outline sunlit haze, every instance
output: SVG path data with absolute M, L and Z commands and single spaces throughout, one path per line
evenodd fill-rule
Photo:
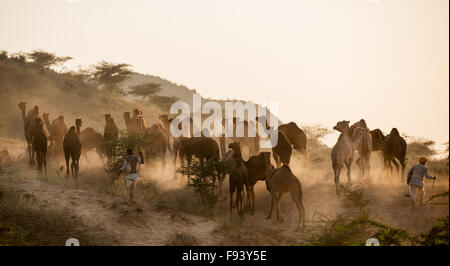
M 86 67 L 102 60 L 130 63 L 137 72 L 159 76 L 198 91 L 204 97 L 278 102 L 280 119 L 285 122 L 294 121 L 300 124 L 321 124 L 330 128 L 343 119 L 354 121 L 364 117 L 370 128 L 379 128 L 386 132 L 396 126 L 401 133 L 433 139 L 439 144 L 449 141 L 449 2 L 445 0 L 313 0 L 306 1 L 288 0 L 267 1 L 233 0 L 150 0 L 146 1 L 66 0 L 16 0 L 0 2 L 0 48 L 12 52 L 40 49 L 75 58 L 66 65 L 75 71 L 79 65 Z M 337 133 L 326 142 L 334 143 Z

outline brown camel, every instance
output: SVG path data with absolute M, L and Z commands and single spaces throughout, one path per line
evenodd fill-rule
M 375 129 L 370 131 L 372 139 L 372 151 L 380 151 L 382 150 L 384 145 L 385 137 L 380 129 Z
M 252 156 L 248 161 L 244 162 L 248 172 L 248 176 L 246 184 L 247 194 L 247 205 L 249 210 L 251 214 L 254 214 L 255 208 L 254 209 L 255 202 L 255 198 L 254 187 L 257 182 L 261 180 L 264 181 L 266 177 L 266 163 L 270 164 L 270 152 L 262 152 L 258 155 Z M 273 165 L 270 165 L 270 169 L 273 170 L 274 169 Z
M 407 144 L 404 138 L 400 136 L 399 132 L 396 128 L 392 128 L 391 132 L 386 137 L 383 148 L 383 157 L 385 169 L 389 169 L 392 174 L 392 167 L 391 162 L 394 162 L 398 171 L 398 165 L 395 161 L 396 158 L 401 165 L 401 182 L 404 178 L 404 173 L 406 161 Z
M 101 133 L 95 131 L 93 128 L 89 127 L 85 129 L 80 133 L 80 140 L 83 148 L 82 153 L 83 157 L 88 161 L 87 153 L 90 151 L 95 150 L 101 159 L 102 158 L 107 155 L 106 154 L 106 147 L 104 139 Z
M 144 131 L 146 127 L 146 123 L 143 117 L 138 109 L 134 109 L 133 112 L 133 117 L 130 116 L 130 112 L 125 112 L 124 111 L 123 116 L 128 133 L 129 132 L 135 133 L 136 132 L 142 132 Z
M 33 130 L 32 137 L 32 147 L 34 152 L 36 156 L 38 170 L 42 175 L 42 168 L 44 168 L 45 174 L 46 176 L 47 174 L 46 167 L 47 163 L 46 159 L 47 155 L 47 141 L 48 135 L 45 129 L 44 128 L 44 122 L 39 118 L 35 118 L 35 126 Z
M 244 187 L 247 182 L 248 176 L 247 168 L 245 166 L 242 156 L 239 142 L 234 142 L 229 144 L 229 148 L 233 151 L 233 157 L 231 167 L 229 174 L 229 189 L 230 197 L 229 201 L 230 215 L 231 216 L 233 207 L 236 207 L 239 216 L 243 216 L 243 193 Z M 233 195 L 236 191 L 236 200 L 233 205 Z
M 42 117 L 46 125 L 49 135 L 50 144 L 48 148 L 50 157 L 54 155 L 59 156 L 63 156 L 63 152 L 62 145 L 63 139 L 68 130 L 66 125 L 64 121 L 64 116 L 60 115 L 50 123 L 49 117 L 49 113 L 44 113 L 43 112 Z
M 276 163 L 278 169 L 282 164 L 284 164 L 289 165 L 291 156 L 292 154 L 292 146 L 284 132 L 280 130 L 278 130 L 278 141 L 275 147 L 272 148 L 272 155 Z
M 165 133 L 160 124 L 154 124 L 149 128 L 145 130 L 144 138 L 148 139 L 148 143 L 147 143 L 144 148 L 146 156 L 147 164 L 150 167 L 151 158 L 157 158 L 161 160 L 163 168 L 165 167 L 166 163 L 166 154 L 169 149 L 169 142 L 168 137 Z
M 65 157 L 66 163 L 66 176 L 69 177 L 69 160 L 72 159 L 71 168 L 72 177 L 77 178 L 79 171 L 79 160 L 81 155 L 82 147 L 80 136 L 80 128 L 82 124 L 82 119 L 76 119 L 76 126 L 71 126 L 68 132 L 65 136 L 63 140 L 63 149 Z
M 272 211 L 273 209 L 273 205 L 276 204 L 277 213 L 277 217 L 276 221 L 283 222 L 283 219 L 280 214 L 280 206 L 281 198 L 283 194 L 289 192 L 293 201 L 296 205 L 299 216 L 299 218 L 296 231 L 298 231 L 301 223 L 303 229 L 305 226 L 305 212 L 302 200 L 303 197 L 302 186 L 299 180 L 292 172 L 288 165 L 283 165 L 283 166 L 272 171 L 267 181 L 267 188 L 270 193 L 272 197 L 270 209 L 268 214 L 267 219 L 271 218 Z
M 29 163 L 30 165 L 34 164 L 34 152 L 32 148 L 32 136 L 33 130 L 36 125 L 36 118 L 40 118 L 40 111 L 38 106 L 35 106 L 31 111 L 27 112 L 26 110 L 26 106 L 27 106 L 26 102 L 20 102 L 18 105 L 21 111 L 24 125 L 24 130 L 25 136 L 27 143 L 27 149 L 29 156 Z
M 193 138 L 180 137 L 178 142 L 176 142 L 176 149 L 182 165 L 184 165 L 184 160 L 186 159 L 188 163 L 188 167 L 190 165 L 194 156 L 199 159 L 200 163 L 202 163 L 206 160 L 214 159 L 219 161 L 220 155 L 219 147 L 217 143 L 213 138 L 207 137 L 191 137 Z
M 349 121 L 340 121 L 333 128 L 341 133 L 335 145 L 331 151 L 331 156 L 332 166 L 334 173 L 334 180 L 336 187 L 336 193 L 339 194 L 339 187 L 340 179 L 339 181 L 341 171 L 345 163 L 347 168 L 347 172 L 348 184 L 351 184 L 351 167 L 354 157 L 354 149 L 353 144 L 348 132 L 349 130 Z
M 358 151 L 359 157 L 356 161 L 361 171 L 363 177 L 367 173 L 369 176 L 370 168 L 370 160 L 372 149 L 372 138 L 370 132 L 367 127 L 358 126 L 353 129 L 353 132 L 351 136 L 353 144 L 354 144 L 354 148 Z
M 115 153 L 114 145 L 117 140 L 119 136 L 119 130 L 113 119 L 110 114 L 105 114 L 105 120 L 106 124 L 104 130 L 103 138 L 105 143 L 107 156 L 108 163 L 112 161 L 114 159 L 113 156 Z
M 299 128 L 295 122 L 292 122 L 278 126 L 278 130 L 284 131 L 283 132 L 289 141 L 293 146 L 294 150 L 298 151 L 301 154 L 306 157 L 307 155 L 306 151 L 307 139 L 306 135 L 303 130 Z

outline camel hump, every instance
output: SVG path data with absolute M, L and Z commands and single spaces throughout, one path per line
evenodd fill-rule
M 392 136 L 400 136 L 399 132 L 397 128 L 392 128 L 392 129 L 389 135 Z

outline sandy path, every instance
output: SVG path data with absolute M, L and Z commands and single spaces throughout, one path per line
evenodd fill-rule
M 116 198 L 103 194 L 97 194 L 87 191 L 68 189 L 63 186 L 42 181 L 32 177 L 14 176 L 7 176 L 1 175 L 0 180 L 2 187 L 12 186 L 22 192 L 32 194 L 34 199 L 44 208 L 50 208 L 67 212 L 73 217 L 81 219 L 86 227 L 94 233 L 106 232 L 116 237 L 119 245 L 166 245 L 171 238 L 177 233 L 194 235 L 198 245 L 217 245 L 222 238 L 212 232 L 218 224 L 205 218 L 186 214 L 174 213 L 168 210 L 158 210 L 140 203 L 130 204 L 122 198 Z

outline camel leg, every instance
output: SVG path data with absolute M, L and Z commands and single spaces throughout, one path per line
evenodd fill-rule
M 46 155 L 44 154 L 43 158 L 43 162 L 44 166 L 45 176 L 47 176 L 47 171 L 46 167 L 47 163 L 46 159 Z
M 250 187 L 251 191 L 251 214 L 253 215 L 255 211 L 255 200 L 254 185 Z
M 401 182 L 405 181 L 404 180 L 405 164 L 405 159 L 403 158 L 401 159 L 399 159 L 401 166 Z
M 343 167 L 343 165 L 341 164 L 337 165 L 336 164 L 333 168 L 335 176 L 334 180 L 336 188 L 336 193 L 339 194 L 338 192 L 340 181 L 340 174 Z
M 276 200 L 277 216 L 276 222 L 277 221 L 281 223 L 285 220 L 281 217 L 280 212 L 281 199 L 282 193 L 279 193 L 276 198 L 275 200 Z
M 250 186 L 245 185 L 247 186 L 245 186 L 246 192 L 246 198 L 245 211 L 247 212 L 251 212 L 251 193 L 250 189 L 251 190 Z
M 366 155 L 366 161 L 365 165 L 366 163 L 366 168 L 367 176 L 370 176 L 370 167 L 371 169 L 370 163 L 371 155 L 370 153 Z
M 398 163 L 394 157 L 392 160 L 391 160 L 394 165 L 396 169 L 396 173 L 399 174 L 400 172 L 399 164 Z M 392 173 L 393 169 L 392 171 L 391 169 L 391 175 Z
M 351 185 L 351 169 L 352 161 L 348 161 L 350 162 L 346 163 L 347 171 L 347 184 L 350 185 Z
M 66 177 L 68 178 L 70 173 L 69 170 L 69 161 L 71 159 L 67 156 L 65 156 L 66 166 Z
M 273 210 L 273 206 L 275 201 L 275 197 L 274 193 L 271 193 L 271 203 L 268 215 L 266 218 L 266 219 L 270 219 L 271 217 L 272 212 Z
M 232 183 L 231 178 L 230 176 L 229 187 L 229 193 L 230 197 L 229 202 L 229 210 L 230 216 L 232 215 L 233 203 L 233 196 L 235 189 L 233 182 Z
M 299 218 L 297 227 L 295 231 L 298 231 L 300 227 L 301 222 L 302 224 L 303 229 L 305 226 L 305 212 L 302 200 L 299 196 L 299 191 L 295 192 L 291 192 L 291 195 L 292 199 L 296 205 L 298 212 Z

